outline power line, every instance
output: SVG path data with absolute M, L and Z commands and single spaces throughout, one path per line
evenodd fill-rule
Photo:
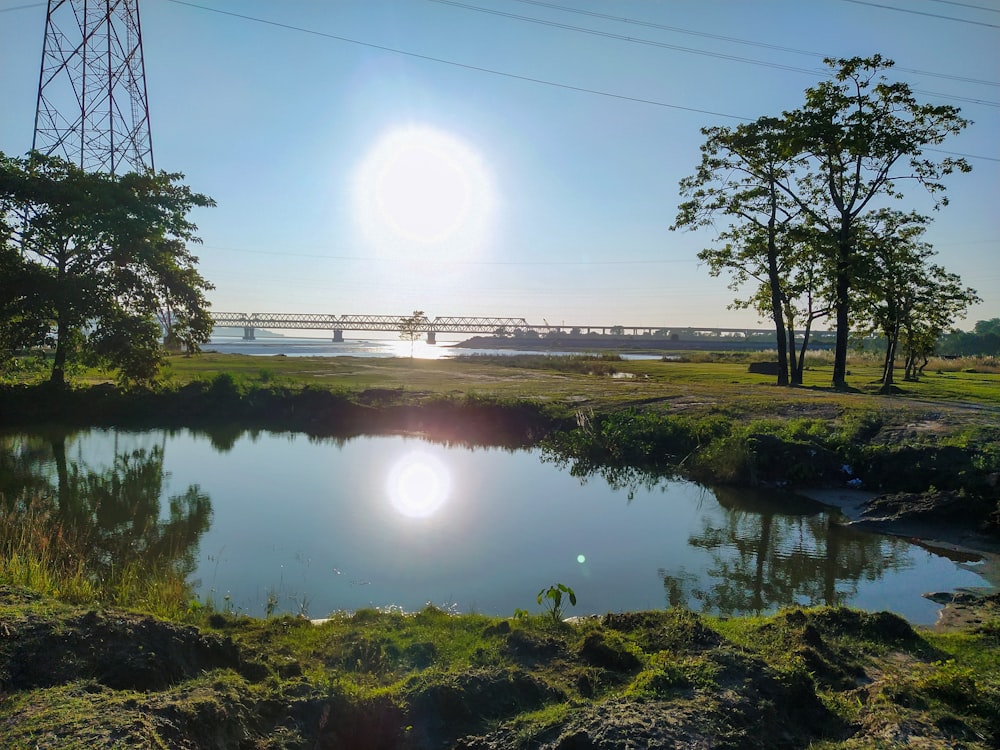
M 823 57 L 820 53 L 811 52 L 783 46 L 737 38 L 662 24 L 589 11 L 536 0 L 514 0 L 513 1 L 531 5 L 550 8 L 562 11 L 651 28 L 742 44 L 808 56 Z
M 1000 13 L 1000 9 L 976 5 L 968 3 L 958 2 L 955 0 L 931 0 L 932 2 L 936 2 L 944 4 L 957 6 L 986 11 L 989 12 Z
M 630 96 L 501 71 L 495 69 L 477 66 L 367 42 L 293 25 L 252 16 L 213 8 L 182 0 L 167 0 L 172 3 L 239 19 L 343 42 L 460 68 L 507 78 L 637 103 L 743 121 L 751 122 L 753 118 L 680 105 L 644 98 Z M 942 152 L 966 157 L 1000 162 L 998 158 L 969 154 L 963 154 L 952 152 Z
M 752 40 L 716 34 L 640 20 L 589 11 L 537 0 L 512 0 L 516 2 L 554 9 L 567 12 L 651 28 L 745 45 L 823 59 L 837 57 L 833 55 L 812 51 L 804 50 Z M 1000 82 L 904 67 L 894 66 L 899 71 L 970 83 L 1000 87 Z M 934 0 L 942 3 L 946 0 Z
M 991 107 L 1000 107 L 1000 102 L 992 101 L 969 97 L 955 95 L 932 91 L 916 89 L 911 89 L 913 93 L 917 93 L 941 98 L 970 103 Z
M 35 3 L 23 5 L 0 9 L 0 13 L 4 13 L 32 8 L 45 6 L 46 3 L 41 2 L 39 3 Z
M 966 19 L 950 16 L 935 14 L 871 2 L 864 0 L 841 0 L 845 2 L 912 14 L 970 24 L 980 26 L 1000 29 L 1000 25 Z
M 996 162 L 1000 162 L 1000 158 L 951 151 L 933 148 L 925 148 L 922 150 L 967 158 L 979 159 L 982 160 Z
M 429 0 L 432 2 L 517 20 L 626 42 L 669 49 L 721 59 L 811 75 L 823 75 L 822 71 L 793 66 L 703 50 L 608 32 L 565 24 L 560 22 L 545 20 L 467 4 L 453 0 Z
M 662 48 L 737 62 L 806 74 L 812 76 L 824 75 L 830 77 L 831 73 L 820 70 L 803 68 L 692 48 L 592 29 L 486 8 L 452 0 L 428 0 L 436 3 L 525 22 L 567 30 L 637 44 Z M 1000 108 L 1000 102 L 995 102 L 950 94 L 912 89 L 916 93 Z
M 167 0 L 172 3 L 253 22 L 303 33 L 410 57 L 503 77 L 632 102 L 750 122 L 752 118 L 679 105 L 660 101 L 630 96 L 501 71 L 494 69 L 468 64 L 385 46 L 297 26 L 204 6 L 182 0 Z

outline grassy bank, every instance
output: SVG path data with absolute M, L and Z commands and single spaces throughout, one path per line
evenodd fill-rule
M 412 615 L 367 610 L 333 617 L 320 625 L 289 617 L 259 620 L 215 613 L 198 630 L 121 611 L 73 607 L 12 587 L 0 587 L 0 668 L 5 692 L 0 697 L 0 723 L 5 747 L 232 748 L 548 748 L 707 747 L 742 748 L 995 747 L 1000 738 L 1000 627 L 995 618 L 958 635 L 916 632 L 896 616 L 838 609 L 790 610 L 770 617 L 729 620 L 695 615 L 683 610 L 609 615 L 567 624 L 539 614 L 502 619 L 450 614 L 430 606 Z
M 318 627 L 301 618 L 250 619 L 228 611 L 227 602 L 195 602 L 185 582 L 185 561 L 155 569 L 93 553 L 93 540 L 74 536 L 53 511 L 53 500 L 24 487 L 12 495 L 5 480 L 0 489 L 0 732 L 8 747 L 349 748 L 622 748 L 640 746 L 839 748 L 923 746 L 985 748 L 1000 744 L 1000 600 L 979 601 L 979 623 L 957 634 L 917 632 L 896 616 L 835 609 L 793 610 L 762 618 L 712 618 L 681 610 L 610 615 L 569 624 L 539 613 L 532 592 L 525 592 L 525 611 L 501 619 L 440 611 L 339 613 Z M 545 455 L 580 474 L 601 473 L 616 483 L 675 473 L 712 481 L 784 485 L 844 484 L 850 478 L 884 492 L 946 495 L 955 502 L 943 512 L 982 524 L 996 508 L 1000 452 L 1000 374 L 964 370 L 935 372 L 893 396 L 878 396 L 874 363 L 852 363 L 853 393 L 830 392 L 824 361 L 813 362 L 804 388 L 777 388 L 735 356 L 694 361 L 622 361 L 611 357 L 415 360 L 259 358 L 207 355 L 172 358 L 165 383 L 154 389 L 119 391 L 99 373 L 77 373 L 77 387 L 65 393 L 27 382 L 0 387 L 0 427 L 22 430 L 48 424 L 195 427 L 225 443 L 245 430 L 278 429 L 342 436 L 399 430 L 474 444 L 545 445 Z

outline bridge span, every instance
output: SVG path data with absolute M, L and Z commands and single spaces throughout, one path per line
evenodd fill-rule
M 650 336 L 654 335 L 675 340 L 688 340 L 707 336 L 748 339 L 765 336 L 773 338 L 773 331 L 738 328 L 600 325 L 545 325 L 529 324 L 524 318 L 483 316 L 479 317 L 435 317 L 404 315 L 345 315 L 294 313 L 259 313 L 211 312 L 214 326 L 242 328 L 244 340 L 254 340 L 256 329 L 305 330 L 331 330 L 333 342 L 341 342 L 345 331 L 413 332 L 426 335 L 428 343 L 436 343 L 436 335 L 446 333 L 511 336 L 524 335 L 547 335 L 552 333 Z

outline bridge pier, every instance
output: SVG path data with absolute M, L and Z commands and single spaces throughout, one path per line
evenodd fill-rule
M 253 326 L 244 326 L 243 340 L 247 341 L 251 341 L 255 340 L 255 330 Z
M 436 331 L 427 331 L 427 343 L 432 345 L 436 345 Z
M 333 339 L 332 339 L 334 343 L 340 343 L 344 341 L 343 334 L 343 330 L 339 329 L 335 329 L 333 332 Z

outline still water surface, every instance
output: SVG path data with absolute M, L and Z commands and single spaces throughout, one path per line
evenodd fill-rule
M 735 489 L 709 489 L 690 482 L 664 481 L 653 487 L 614 488 L 597 476 L 584 482 L 542 458 L 540 451 L 451 447 L 402 436 L 367 437 L 342 441 L 266 432 L 222 439 L 188 431 L 128 433 L 91 429 L 67 435 L 10 435 L 0 438 L 7 467 L 32 465 L 60 503 L 78 508 L 73 517 L 102 528 L 92 533 L 110 550 L 158 550 L 188 557 L 199 596 L 253 615 L 263 615 L 269 597 L 280 611 L 305 612 L 313 617 L 370 606 L 417 610 L 428 602 L 455 610 L 510 616 L 516 608 L 538 611 L 534 598 L 539 589 L 560 581 L 575 589 L 580 604 L 567 614 L 663 608 L 672 604 L 728 614 L 767 611 L 791 604 L 840 604 L 898 612 L 914 622 L 933 623 L 938 606 L 920 596 L 926 591 L 986 586 L 975 560 L 952 560 L 902 539 L 866 533 L 839 525 L 837 512 L 795 496 Z M 103 499 L 75 498 L 63 485 L 101 490 Z
M 444 359 L 482 355 L 502 356 L 519 355 L 542 355 L 555 356 L 587 353 L 586 341 L 582 342 L 579 350 L 562 350 L 476 349 L 456 346 L 454 341 L 444 341 L 431 345 L 422 340 L 412 342 L 395 339 L 347 339 L 341 342 L 334 342 L 326 338 L 294 336 L 263 337 L 250 341 L 245 341 L 239 336 L 228 336 L 215 334 L 203 349 L 226 354 L 241 354 L 249 356 L 326 357 L 344 356 L 370 358 L 413 357 L 419 359 Z M 662 359 L 664 355 L 654 354 L 617 353 L 623 359 Z

